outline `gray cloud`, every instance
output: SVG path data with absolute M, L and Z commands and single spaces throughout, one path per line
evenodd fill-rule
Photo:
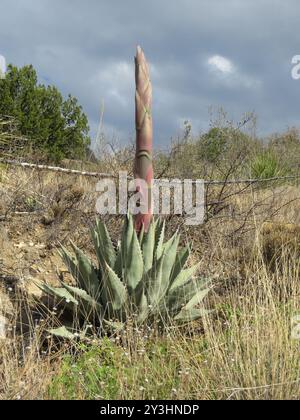
M 31 63 L 37 68 L 41 82 L 56 84 L 64 94 L 73 93 L 79 100 L 88 114 L 93 136 L 97 129 L 101 100 L 105 102 L 104 124 L 107 130 L 127 142 L 134 134 L 134 70 L 133 57 L 137 42 L 142 45 L 151 64 L 154 93 L 155 140 L 157 146 L 166 146 L 172 136 L 176 135 L 184 119 L 190 119 L 197 130 L 207 130 L 209 123 L 209 107 L 223 106 L 236 120 L 246 111 L 255 111 L 258 117 L 258 133 L 265 134 L 298 124 L 300 83 L 291 79 L 291 58 L 300 52 L 299 32 L 300 4 L 295 0 L 255 0 L 251 1 L 239 0 L 179 0 L 175 1 L 93 0 L 86 2 L 75 0 L 1 0 L 0 31 L 0 52 L 8 61 L 18 65 Z M 208 63 L 213 56 L 224 57 L 231 65 L 231 71 L 224 72 Z

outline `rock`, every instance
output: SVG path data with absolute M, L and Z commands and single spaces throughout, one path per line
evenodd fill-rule
M 13 307 L 11 302 L 9 299 L 8 295 L 5 293 L 0 289 L 0 340 L 6 339 L 7 337 L 7 333 L 6 329 L 9 322 L 7 317 L 11 317 L 13 313 Z
M 7 242 L 9 242 L 9 240 L 8 236 L 7 231 L 4 227 L 0 226 L 0 246 L 3 247 L 4 247 Z
M 55 217 L 52 211 L 49 211 L 48 213 L 42 216 L 41 223 L 46 226 L 48 226 L 52 225 L 55 220 Z
M 29 296 L 33 296 L 39 299 L 42 297 L 42 292 L 40 288 L 35 284 L 31 277 L 28 277 L 26 280 L 26 292 L 27 292 Z
M 21 249 L 27 246 L 26 245 L 24 242 L 19 242 L 21 243 L 16 243 L 15 242 L 14 247 L 17 248 Z
M 46 245 L 44 244 L 36 244 L 35 247 L 36 249 L 41 250 L 45 250 L 46 249 Z
M 7 320 L 4 316 L 0 315 L 0 340 L 6 339 L 6 330 Z
M 40 273 L 44 273 L 45 270 L 39 265 L 38 265 L 34 263 L 34 264 L 31 265 L 29 269 L 29 274 L 31 275 L 35 275 Z

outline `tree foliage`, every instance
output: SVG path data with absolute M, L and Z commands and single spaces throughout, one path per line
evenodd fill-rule
M 82 158 L 88 149 L 90 142 L 88 120 L 77 100 L 70 95 L 65 99 L 56 87 L 39 84 L 36 71 L 31 65 L 20 68 L 10 65 L 9 64 L 5 79 L 0 80 L 0 116 L 9 116 L 15 118 L 18 123 L 18 129 L 20 133 L 28 138 L 33 150 L 43 152 L 50 160 L 59 161 L 66 157 L 73 159 Z
M 200 138 L 199 142 L 199 146 L 200 156 L 210 163 L 216 163 L 220 160 L 232 153 L 234 149 L 241 150 L 244 145 L 250 143 L 250 139 L 241 131 L 231 127 L 213 127 L 205 134 Z

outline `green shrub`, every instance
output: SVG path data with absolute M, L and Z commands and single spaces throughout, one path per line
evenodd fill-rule
M 280 160 L 281 164 L 288 168 L 289 172 L 294 175 L 299 175 L 299 167 L 300 145 L 300 136 L 299 129 L 291 128 L 285 132 L 271 136 L 268 143 L 268 148 L 278 160 Z
M 99 346 L 89 348 L 83 344 L 79 349 L 79 355 L 76 359 L 73 355 L 68 355 L 64 356 L 58 375 L 54 378 L 49 388 L 49 397 L 52 399 L 59 399 L 63 398 L 69 400 L 76 400 L 80 396 L 85 399 L 114 399 L 117 397 L 118 387 L 117 383 L 118 371 L 115 365 L 116 352 L 119 351 L 107 340 L 103 340 Z
M 211 163 L 215 163 L 225 152 L 228 146 L 229 141 L 228 137 L 230 137 L 230 133 L 229 129 L 219 129 L 221 128 L 213 128 L 206 134 L 200 139 L 201 154 L 204 159 Z
M 0 79 L 0 117 L 8 115 L 12 117 L 17 123 L 17 134 L 28 138 L 28 146 L 33 149 L 35 158 L 37 152 L 51 160 L 58 162 L 66 157 L 82 159 L 85 155 L 90 144 L 88 120 L 77 100 L 77 99 L 69 95 L 66 100 L 55 86 L 46 86 L 39 84 L 37 74 L 32 65 L 19 68 L 9 65 L 4 79 Z M 5 132 L 10 129 L 10 126 L 2 126 L 1 130 Z M 1 150 L 1 138 L 0 140 L 0 152 Z
M 255 157 L 251 164 L 251 174 L 252 178 L 259 179 L 269 179 L 284 176 L 287 172 L 281 165 L 278 159 L 272 153 L 268 152 L 263 152 Z
M 144 399 L 171 399 L 175 397 L 174 390 L 179 388 L 181 380 L 179 373 L 181 368 L 178 354 L 172 350 L 174 340 L 168 339 L 160 339 L 150 340 L 146 343 L 133 344 L 133 336 L 131 342 L 132 349 L 130 350 L 114 343 L 106 338 L 97 343 L 90 346 L 81 344 L 75 354 L 63 356 L 61 364 L 48 389 L 48 397 L 53 400 L 83 400 L 106 400 L 143 398 Z

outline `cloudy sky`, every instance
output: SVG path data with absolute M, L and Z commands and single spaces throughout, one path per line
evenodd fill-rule
M 185 119 L 191 120 L 196 132 L 208 130 L 210 117 L 209 109 L 223 107 L 233 119 L 238 120 L 243 113 L 253 111 L 258 115 L 257 128 L 259 134 L 266 134 L 300 124 L 300 82 L 291 78 L 292 57 L 300 53 L 300 1 L 293 0 L 125 0 L 0 0 L 0 53 L 7 61 L 19 66 L 32 63 L 37 69 L 41 83 L 56 84 L 64 94 L 71 93 L 79 99 L 89 117 L 92 135 L 96 134 L 101 102 L 105 103 L 104 124 L 106 132 L 117 137 L 125 143 L 134 137 L 134 65 L 133 58 L 137 43 L 141 44 L 151 64 L 154 93 L 155 146 L 167 146 L 171 137 L 177 135 Z

